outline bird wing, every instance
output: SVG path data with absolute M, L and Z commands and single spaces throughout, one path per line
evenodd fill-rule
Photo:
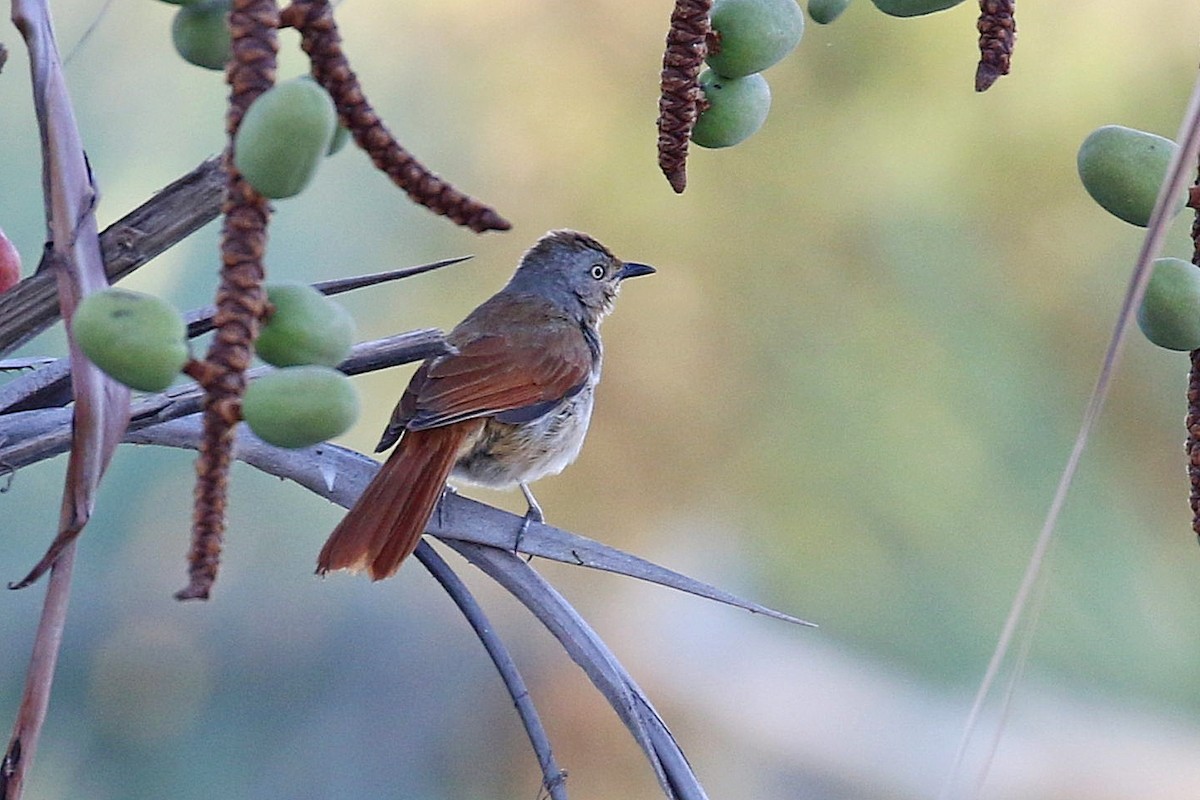
M 507 315 L 506 333 L 475 333 L 479 328 L 496 331 L 495 320 L 479 313 L 489 309 L 486 303 L 447 337 L 457 352 L 426 361 L 415 373 L 392 416 L 377 452 L 393 444 L 404 430 L 424 430 L 484 416 L 496 416 L 506 422 L 525 422 L 540 416 L 582 389 L 592 371 L 595 355 L 579 325 L 564 317 L 532 314 L 525 310 Z M 506 309 L 495 309 L 497 315 Z
M 459 353 L 430 365 L 415 398 L 415 413 L 407 420 L 406 428 L 416 430 L 445 425 L 471 418 L 515 412 L 549 404 L 546 410 L 579 391 L 585 384 L 591 370 L 590 353 L 581 333 L 567 329 L 564 336 L 544 337 L 514 342 L 510 336 L 485 335 L 468 343 Z

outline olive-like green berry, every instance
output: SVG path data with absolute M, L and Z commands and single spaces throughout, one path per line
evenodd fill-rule
M 726 77 L 741 77 L 759 72 L 775 64 L 795 48 L 802 37 L 804 26 L 804 14 L 794 0 L 715 0 L 710 13 L 711 26 L 719 38 L 719 47 L 705 59 L 716 73 Z
M 1170 161 L 1178 147 L 1173 141 L 1157 135 L 1117 125 L 1108 125 L 1095 130 L 1084 140 L 1077 154 L 1077 165 L 1080 178 L 1089 195 L 1106 210 L 1125 221 L 1143 227 L 1147 225 Z M 1185 198 L 1181 195 L 1172 205 L 1173 214 L 1182 209 Z
M 341 151 L 349 141 L 350 137 L 349 129 L 343 125 L 338 124 L 327 150 L 327 155 L 331 156 Z
M 337 124 L 337 115 L 332 101 L 325 89 L 306 76 L 280 83 L 262 94 L 252 103 L 243 118 L 234 139 L 234 164 L 244 177 L 260 194 L 273 199 L 287 198 L 298 193 L 309 183 L 329 149 Z
M 350 131 L 339 120 L 332 138 L 326 152 L 326 156 L 331 156 L 341 151 L 350 140 Z M 312 81 L 315 85 L 319 85 L 311 75 L 306 75 L 301 77 L 306 80 Z
M 1151 342 L 1166 349 L 1185 351 L 1200 349 L 1200 268 L 1186 261 L 1176 258 L 1161 258 L 1154 262 L 1152 275 L 1137 314 L 1139 327 Z
M 228 28 L 227 17 L 232 0 L 203 0 L 182 5 L 176 13 L 172 26 L 172 40 L 179 55 L 190 63 L 210 70 L 223 70 L 231 55 L 231 36 Z
M 829 24 L 841 15 L 849 5 L 850 0 L 809 0 L 808 11 L 810 18 L 819 24 Z
M 950 8 L 959 4 L 964 0 L 872 0 L 878 9 L 892 16 L 905 17 L 921 16 Z
M 329 140 L 329 150 L 324 151 L 326 156 L 333 156 L 338 154 L 350 139 L 350 132 L 349 128 L 343 125 L 338 125 L 333 138 Z
M 269 373 L 251 382 L 243 397 L 242 410 L 243 418 L 255 434 L 268 443 L 284 448 L 299 448 L 311 446 L 343 433 L 353 425 L 359 413 L 359 400 L 354 386 L 345 375 L 329 367 L 312 365 L 286 367 Z
M 763 124 L 769 111 L 771 99 L 770 89 L 764 77 L 757 73 L 739 78 L 725 78 L 710 70 L 706 70 L 698 77 L 699 84 L 710 106 L 699 115 L 690 138 L 699 146 L 711 148 L 727 147 L 739 143 L 755 133 Z
M 72 336 L 86 357 L 113 379 L 134 389 L 156 392 L 166 389 L 180 372 L 189 357 L 185 323 L 180 313 L 170 303 L 151 295 L 119 289 L 111 288 L 90 294 L 79 303 L 71 320 Z
M 267 284 L 266 291 L 272 310 L 262 326 L 255 345 L 258 355 L 265 361 L 278 367 L 306 364 L 336 366 L 349 354 L 355 335 L 354 319 L 342 306 L 307 284 L 287 282 Z

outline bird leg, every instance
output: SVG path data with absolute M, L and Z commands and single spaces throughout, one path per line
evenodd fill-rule
M 514 542 L 513 552 L 519 551 L 522 540 L 531 522 L 544 523 L 544 515 L 529 486 L 526 482 L 520 482 L 519 486 L 528 504 L 528 508 Z

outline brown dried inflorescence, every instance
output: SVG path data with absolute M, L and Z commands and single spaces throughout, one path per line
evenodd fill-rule
M 371 157 L 372 161 L 417 203 L 474 231 L 508 230 L 512 225 L 490 207 L 462 193 L 431 172 L 399 144 L 366 99 L 358 80 L 342 50 L 340 37 L 330 4 L 324 0 L 298 0 L 283 10 L 282 25 L 294 27 L 301 33 L 303 50 L 310 56 L 313 77 L 331 94 L 342 122 L 350 131 L 358 145 Z
M 1011 58 L 1016 36 L 1015 13 L 1015 0 L 980 0 L 981 13 L 976 26 L 980 34 L 979 42 L 980 58 L 975 77 L 975 90 L 980 93 L 991 87 L 1000 76 L 1008 74 L 1011 66 Z
M 193 371 L 202 378 L 206 394 L 203 416 L 203 430 L 198 455 L 188 586 L 176 594 L 177 599 L 207 599 L 217 574 L 225 524 L 228 475 L 232 456 L 234 431 L 241 417 L 240 406 L 246 383 L 244 374 L 251 362 L 253 346 L 266 305 L 263 264 L 270 213 L 269 203 L 240 176 L 232 162 L 232 144 L 226 148 L 224 162 L 227 178 L 221 246 L 222 267 L 216 298 L 215 333 L 202 368 Z M 234 51 L 226 76 L 231 89 L 226 124 L 230 143 L 248 106 L 275 83 L 278 13 L 275 0 L 234 0 L 229 19 Z
M 1193 530 L 1200 542 L 1200 350 L 1190 353 L 1190 368 L 1187 393 L 1187 412 L 1185 422 L 1187 434 L 1185 448 L 1187 456 L 1187 469 L 1190 487 L 1189 501 L 1193 516 L 1192 525 Z
M 696 81 L 710 46 L 716 45 L 709 18 L 712 0 L 677 0 L 670 22 L 663 59 L 658 124 L 658 163 L 671 186 L 679 194 L 686 188 L 686 163 L 689 140 L 698 115 L 703 109 L 704 97 Z
M 1193 531 L 1200 541 L 1200 350 L 1190 352 L 1190 368 L 1187 393 L 1187 409 L 1185 421 L 1186 433 L 1185 449 L 1187 456 L 1187 469 L 1190 487 L 1189 501 L 1193 516 L 1192 525 Z M 1192 262 L 1200 268 L 1200 173 L 1190 191 L 1188 205 L 1195 213 L 1191 231 L 1193 243 L 1193 253 Z

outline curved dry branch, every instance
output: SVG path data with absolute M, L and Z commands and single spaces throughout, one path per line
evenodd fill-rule
M 447 542 L 515 595 L 545 624 L 608 700 L 644 750 L 667 796 L 684 800 L 703 800 L 706 796 L 680 749 L 645 695 L 591 628 L 550 585 L 510 550 L 523 518 L 456 495 L 446 496 L 444 513 L 431 522 L 429 533 Z M 292 480 L 319 495 L 348 508 L 379 466 L 370 457 L 327 443 L 303 450 L 284 450 L 266 444 L 240 426 L 237 458 L 267 473 Z M 806 624 L 796 618 L 743 599 L 601 543 L 546 525 L 531 525 L 521 541 L 521 551 L 577 565 L 608 570 L 795 623 Z M 200 439 L 201 424 L 196 414 L 164 420 L 172 408 L 183 410 L 161 395 L 143 398 L 148 407 L 158 406 L 157 414 L 136 416 L 126 436 L 126 442 L 195 449 Z M 24 464 L 50 456 L 65 439 L 66 410 L 50 409 L 6 415 L 14 435 L 23 443 L 41 443 L 37 452 L 23 452 Z M 551 794 L 559 785 L 557 768 L 539 748 L 539 755 Z M 13 448 L 0 445 L 0 461 L 13 457 Z M 505 679 L 515 697 L 524 691 Z M 526 722 L 532 740 L 537 740 L 536 728 Z
M 648 699 L 600 638 L 565 599 L 523 560 L 510 551 L 453 539 L 449 544 L 520 600 L 550 631 L 608 701 L 644 752 L 652 767 L 666 796 L 675 800 L 707 800 L 707 796 L 670 731 Z
M 553 634 L 604 695 L 645 752 L 667 797 L 679 800 L 706 800 L 705 794 L 678 745 L 648 699 L 601 640 L 565 599 L 510 549 L 513 534 L 520 526 L 523 518 L 453 495 L 446 495 L 442 524 L 453 527 L 456 538 L 431 530 L 501 584 L 531 610 Z M 295 480 L 317 493 L 348 508 L 378 465 L 369 458 L 337 446 L 325 445 L 298 451 L 284 451 L 266 444 L 249 434 L 239 441 L 238 458 L 270 474 Z M 197 426 L 193 419 L 182 419 L 130 433 L 129 442 L 189 447 L 197 441 Z M 655 578 L 633 569 L 624 574 L 660 582 L 658 576 L 676 574 L 648 562 L 640 562 L 651 568 Z M 553 537 L 567 532 L 541 525 L 542 533 Z M 631 563 L 642 560 L 615 551 Z M 526 546 L 523 538 L 521 550 L 532 553 L 536 548 Z M 594 541 L 590 544 L 597 549 L 613 549 Z
M 789 623 L 812 627 L 812 623 L 748 600 L 602 543 L 547 524 L 533 523 L 521 538 L 520 552 L 578 566 L 602 570 L 653 583 Z M 237 458 L 273 476 L 289 479 L 320 496 L 348 509 L 378 468 L 378 462 L 360 453 L 328 443 L 297 450 L 283 450 L 263 442 L 242 426 L 239 430 Z M 183 386 L 181 396 L 171 393 L 149 396 L 134 404 L 135 411 L 124 442 L 196 449 L 199 426 L 196 416 L 199 390 Z M 463 541 L 510 552 L 523 518 L 459 495 L 447 494 L 440 521 L 435 514 L 426 532 L 443 541 Z M 54 456 L 67 449 L 69 417 L 66 409 L 45 409 L 2 416 L 6 426 L 0 439 L 0 462 L 19 468 Z
M 469 623 L 491 658 L 508 690 L 528 735 L 543 774 L 543 787 L 552 800 L 566 800 L 566 772 L 558 767 L 547 735 L 522 677 L 506 647 L 491 625 L 483 611 L 465 584 L 427 542 L 420 542 L 413 554 L 450 596 Z

